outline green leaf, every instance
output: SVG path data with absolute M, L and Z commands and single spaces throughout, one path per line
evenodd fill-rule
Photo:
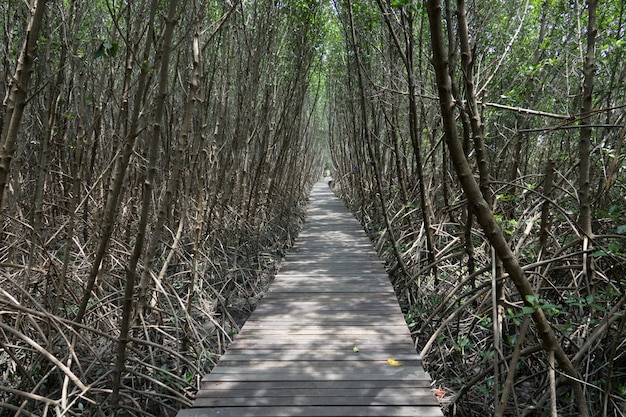
M 102 57 L 111 57 L 116 55 L 119 49 L 119 44 L 115 42 L 102 42 L 97 50 L 93 54 L 94 59 Z
M 356 346 L 353 347 L 353 352 L 357 353 L 359 352 L 359 348 Z
M 626 234 L 626 225 L 621 225 L 617 227 L 617 233 L 620 234 Z
M 117 42 L 113 42 L 111 45 L 111 47 L 109 53 L 110 56 L 115 56 L 117 53 L 119 49 L 119 45 Z
M 525 314 L 533 314 L 535 312 L 535 308 L 534 307 L 524 306 L 522 309 L 522 313 Z
M 99 48 L 93 53 L 93 58 L 96 59 L 102 56 L 104 52 L 104 44 L 101 44 Z
M 601 312 L 605 312 L 606 314 L 607 310 L 605 308 L 595 303 L 590 303 L 589 306 Z
M 407 6 L 409 3 L 410 5 L 410 0 L 395 0 L 391 2 L 391 6 L 395 8 L 401 8 Z

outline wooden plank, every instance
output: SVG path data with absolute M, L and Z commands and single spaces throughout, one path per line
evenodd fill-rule
M 270 339 L 256 341 L 253 339 L 237 339 L 229 346 L 229 350 L 237 349 L 248 350 L 254 349 L 291 350 L 313 350 L 325 348 L 349 351 L 355 346 L 362 350 L 369 350 L 383 352 L 392 352 L 388 355 L 392 357 L 394 353 L 405 349 L 406 354 L 415 352 L 414 346 L 410 342 L 393 340 L 389 341 L 371 340 L 365 340 L 356 338 L 341 340 L 292 340 L 287 344 L 282 340 Z
M 341 244 L 337 244 L 333 245 L 323 241 L 309 241 L 307 244 L 290 248 L 283 259 L 283 263 L 290 262 L 293 260 L 305 260 L 314 261 L 319 259 L 310 257 L 312 256 L 320 256 L 319 260 L 324 259 L 333 260 L 351 258 L 366 259 L 381 265 L 386 265 L 372 248 L 365 245 L 357 245 L 354 241 Z
M 276 286 L 289 285 L 315 286 L 321 289 L 328 285 L 334 285 L 338 287 L 344 286 L 374 287 L 384 289 L 385 292 L 393 292 L 387 277 L 382 275 L 365 276 L 361 274 L 356 274 L 340 276 L 329 274 L 322 275 L 294 274 L 292 275 L 285 275 L 276 277 L 272 283 L 270 289 Z
M 398 317 L 396 313 L 387 311 L 381 314 L 376 312 L 370 312 L 366 311 L 357 313 L 352 311 L 348 311 L 341 313 L 321 311 L 323 312 L 305 313 L 294 313 L 287 311 L 283 311 L 275 314 L 269 315 L 260 314 L 257 308 L 252 314 L 248 321 L 275 320 L 287 319 L 298 320 L 304 320 L 308 319 L 315 320 L 346 320 L 350 321 L 357 320 L 376 321 L 376 319 L 380 320 L 384 320 L 388 323 L 393 322 Z
M 224 398 L 214 397 L 197 397 L 195 407 L 239 407 L 244 406 L 248 407 L 289 406 L 382 406 L 389 405 L 412 406 L 438 405 L 438 401 L 431 392 L 426 395 L 420 396 L 413 395 L 407 396 L 360 396 L 347 395 L 340 397 L 334 395 L 326 396 L 314 396 L 300 395 L 285 397 L 287 396 L 273 396 L 267 395 L 260 397 L 253 396 Z
M 392 305 L 398 305 L 397 299 L 394 293 L 387 291 L 380 291 L 373 293 L 367 293 L 365 294 L 361 292 L 329 294 L 325 293 L 289 294 L 283 294 L 279 292 L 269 291 L 264 297 L 265 299 L 282 300 L 301 303 L 302 302 L 332 302 L 339 303 L 355 301 L 365 301 L 378 302 L 383 301 Z
M 382 295 L 379 293 L 370 294 L 364 293 L 354 294 L 356 293 L 345 294 L 348 296 L 339 298 L 339 294 L 331 294 L 334 298 L 324 298 L 324 293 L 274 293 L 268 294 L 264 298 L 267 302 L 262 303 L 257 309 L 262 311 L 266 309 L 274 309 L 278 306 L 283 306 L 287 305 L 297 307 L 301 310 L 311 307 L 317 307 L 330 308 L 334 310 L 344 310 L 359 307 L 377 307 L 392 308 L 401 313 L 401 311 L 398 304 L 392 301 L 393 294 Z M 293 295 L 293 300 L 288 297 Z M 264 307 L 268 305 L 271 307 Z
M 289 361 L 280 359 L 278 360 L 254 360 L 240 361 L 224 360 L 224 366 L 215 367 L 212 373 L 239 373 L 243 375 L 250 373 L 258 373 L 263 370 L 265 375 L 274 374 L 290 374 L 309 373 L 313 374 L 346 375 L 368 373 L 375 373 L 386 376 L 398 376 L 400 379 L 407 375 L 413 375 L 422 371 L 421 366 L 421 361 L 417 360 L 402 361 L 402 366 L 392 366 L 387 363 L 387 358 L 374 361 L 367 361 L 363 360 L 353 363 L 348 364 L 343 361 L 303 360 L 297 360 Z
M 315 360 L 320 361 L 386 361 L 390 356 L 401 362 L 410 361 L 421 363 L 421 357 L 416 353 L 406 353 L 401 351 L 393 352 L 362 351 L 359 347 L 359 352 L 355 352 L 351 349 L 342 351 L 332 350 L 304 350 L 275 350 L 261 349 L 242 351 L 230 350 L 220 357 L 221 362 L 237 361 L 241 362 L 255 360 L 272 361 L 270 360 L 293 361 L 311 361 Z
M 353 312 L 367 314 L 383 314 L 387 313 L 392 306 L 386 304 L 362 303 L 358 305 L 346 306 L 326 305 L 318 303 L 306 305 L 296 305 L 288 303 L 281 303 L 270 306 L 267 304 L 263 304 L 257 308 L 259 315 L 271 316 L 286 311 L 286 309 L 291 309 L 296 314 L 305 314 L 327 312 L 340 314 Z M 398 314 L 402 314 L 400 308 L 397 308 Z M 403 320 L 402 316 L 398 316 L 398 319 Z
M 330 326 L 350 325 L 372 327 L 390 325 L 393 321 L 387 313 L 381 317 L 373 315 L 364 315 L 360 316 L 348 311 L 337 313 L 336 316 L 322 314 L 318 315 L 313 315 L 309 313 L 304 313 L 300 315 L 262 314 L 253 314 L 249 319 L 250 326 L 272 326 L 272 322 L 279 326 L 287 326 L 296 324 L 307 325 L 313 325 L 322 324 Z M 345 318 L 352 315 L 352 319 Z
M 377 272 L 381 273 L 385 272 L 384 266 L 380 261 L 357 259 L 347 257 L 345 258 L 341 258 L 341 263 L 337 263 L 337 259 L 293 260 L 284 263 L 281 269 L 283 273 L 298 269 L 303 270 L 315 271 L 317 269 L 324 269 L 335 272 L 347 270 L 353 270 L 358 267 L 359 271 L 370 272 Z
M 353 293 L 357 291 L 361 293 L 376 293 L 381 292 L 379 288 L 366 287 L 360 286 L 351 286 L 329 285 L 322 288 L 312 286 L 308 287 L 300 286 L 293 286 L 275 285 L 270 293 L 287 293 L 291 294 L 304 293 L 332 293 L 336 294 L 347 293 Z
M 183 410 L 179 412 L 178 417 L 208 417 L 212 416 L 229 417 L 358 417 L 441 417 L 442 413 L 439 407 L 427 406 L 423 407 L 415 406 L 382 406 L 378 407 L 366 406 L 321 406 L 315 407 L 297 406 L 285 407 L 235 407 L 203 408 Z
M 350 372 L 367 372 L 372 371 L 384 373 L 388 371 L 380 367 L 390 367 L 394 372 L 401 367 L 392 366 L 387 363 L 389 356 L 384 357 L 383 355 L 376 359 L 365 359 L 363 354 L 360 356 L 353 352 L 351 356 L 347 351 L 345 356 L 335 360 L 330 360 L 323 358 L 319 354 L 315 355 L 311 355 L 310 359 L 293 355 L 291 359 L 287 359 L 277 354 L 275 358 L 259 357 L 235 358 L 228 356 L 223 356 L 221 360 L 221 364 L 226 367 L 236 368 L 247 367 L 240 372 L 255 372 L 261 370 L 270 370 L 273 372 L 279 371 L 284 369 L 288 371 L 311 370 L 316 372 L 337 371 L 345 372 L 345 367 L 349 367 Z M 409 371 L 419 370 L 421 365 L 419 358 L 405 358 L 402 360 L 393 356 L 402 364 L 401 366 L 404 370 Z M 344 358 L 358 358 L 352 363 L 345 363 L 351 361 L 340 360 Z M 314 351 L 310 353 L 318 353 Z
M 374 329 L 379 328 L 392 328 L 401 331 L 408 330 L 407 325 L 391 325 L 388 321 L 365 318 L 349 321 L 338 319 L 309 318 L 293 319 L 289 319 L 277 317 L 273 323 L 266 320 L 259 320 L 255 318 L 254 321 L 246 322 L 244 328 L 252 330 L 255 329 L 283 329 L 287 331 L 291 329 L 298 329 L 306 327 L 322 326 L 326 328 L 335 328 L 355 326 L 366 329 L 370 328 Z
M 261 303 L 256 309 L 271 308 L 278 304 L 285 303 L 289 303 L 293 305 L 300 305 L 304 306 L 316 304 L 323 305 L 334 303 L 337 308 L 345 309 L 346 307 L 350 307 L 350 303 L 358 303 L 380 305 L 400 308 L 393 293 L 377 293 L 373 294 L 361 293 L 350 293 L 328 294 L 322 293 L 314 294 L 291 294 L 267 293 L 264 299 L 270 299 L 273 301 L 266 303 Z
M 243 398 L 266 397 L 290 397 L 294 396 L 305 397 L 361 397 L 370 396 L 374 398 L 387 397 L 430 397 L 435 400 L 431 387 L 408 387 L 404 388 L 392 387 L 358 388 L 303 388 L 281 387 L 268 387 L 264 385 L 255 384 L 253 388 L 246 389 L 238 387 L 234 384 L 226 388 L 219 388 L 213 389 L 206 387 L 198 393 L 197 398 L 207 397 L 214 398 Z
M 294 319 L 290 320 L 278 319 L 274 321 L 261 320 L 247 321 L 244 327 L 245 331 L 259 330 L 276 331 L 280 331 L 287 332 L 291 330 L 301 330 L 305 328 L 311 330 L 333 328 L 363 330 L 369 330 L 381 328 L 399 332 L 408 331 L 408 327 L 403 324 L 393 324 L 387 321 L 362 320 L 358 322 L 345 320 L 341 321 L 325 321 L 322 319 Z
M 415 370 L 413 372 L 399 371 L 392 373 L 360 373 L 354 372 L 348 373 L 326 372 L 317 372 L 313 374 L 304 374 L 301 372 L 266 372 L 242 373 L 240 372 L 232 373 L 221 367 L 218 366 L 213 369 L 211 373 L 203 377 L 202 381 L 245 381 L 249 382 L 256 381 L 313 381 L 321 379 L 335 381 L 375 380 L 379 381 L 384 380 L 404 381 L 421 380 L 429 381 L 431 377 L 423 371 Z
M 401 343 L 403 339 L 400 334 L 372 332 L 368 333 L 362 332 L 355 332 L 336 330 L 331 329 L 327 330 L 313 331 L 305 328 L 300 332 L 281 333 L 277 332 L 272 333 L 263 331 L 253 332 L 242 332 L 235 337 L 235 341 L 251 341 L 258 340 L 260 346 L 265 341 L 272 343 L 280 342 L 285 343 L 285 347 L 300 345 L 304 343 L 311 345 L 316 342 L 321 346 L 325 342 L 330 343 L 329 340 L 334 339 L 334 346 L 341 342 L 367 342 L 381 344 L 386 344 L 393 347 L 393 343 Z M 404 334 L 408 339 L 409 333 L 405 332 Z
M 382 261 L 378 259 L 374 253 L 347 251 L 342 252 L 338 250 L 333 254 L 323 253 L 319 251 L 308 250 L 306 251 L 293 254 L 289 257 L 285 258 L 282 265 L 286 268 L 286 272 L 293 267 L 300 267 L 304 266 L 311 267 L 335 267 L 340 269 L 344 269 L 355 266 L 355 264 L 362 264 L 365 270 L 375 270 L 381 273 L 385 271 L 385 265 Z
M 307 342 L 286 346 L 280 341 L 273 341 L 269 340 L 255 345 L 252 341 L 234 342 L 229 350 L 236 354 L 244 353 L 250 351 L 254 352 L 256 350 L 265 351 L 288 352 L 299 352 L 305 355 L 309 353 L 324 349 L 334 350 L 339 355 L 344 352 L 349 355 L 353 350 L 354 346 L 368 354 L 375 354 L 384 359 L 390 357 L 395 357 L 401 355 L 409 355 L 415 352 L 413 345 L 403 344 L 398 345 L 394 343 L 383 344 L 369 341 L 355 341 L 351 340 L 334 343 L 330 346 L 326 346 L 320 341 L 311 343 Z
M 286 336 L 290 337 L 311 336 L 321 336 L 327 338 L 333 337 L 366 338 L 379 336 L 384 337 L 392 337 L 401 340 L 398 334 L 401 330 L 402 335 L 409 333 L 403 329 L 396 331 L 392 328 L 381 327 L 375 328 L 367 328 L 355 329 L 340 327 L 333 327 L 329 328 L 319 327 L 315 328 L 307 326 L 299 329 L 247 329 L 241 332 L 242 337 L 252 338 L 257 337 L 261 338 L 263 337 Z
M 388 317 L 366 316 L 356 316 L 352 319 L 347 319 L 340 316 L 336 317 L 328 316 L 324 315 L 320 316 L 313 316 L 309 314 L 304 314 L 300 316 L 295 315 L 291 316 L 279 315 L 269 315 L 255 314 L 245 323 L 244 328 L 248 327 L 267 328 L 276 327 L 274 328 L 297 326 L 305 326 L 324 325 L 328 327 L 333 327 L 347 325 L 366 327 L 383 327 L 390 326 L 393 321 L 390 321 Z M 409 328 L 405 324 L 403 327 Z
M 343 268 L 338 268 L 331 270 L 327 268 L 325 269 L 321 268 L 296 269 L 292 270 L 287 269 L 283 270 L 281 268 L 281 273 L 275 277 L 279 279 L 284 276 L 307 276 L 311 278 L 328 276 L 336 278 L 342 278 L 359 277 L 367 279 L 369 278 L 388 279 L 384 272 L 380 270 L 369 269 Z
M 208 390 L 212 391 L 223 390 L 267 390 L 280 391 L 288 389 L 298 389 L 312 391 L 319 389 L 330 390 L 360 389 L 372 392 L 384 389 L 391 389 L 395 390 L 402 389 L 418 390 L 424 388 L 430 389 L 430 381 L 421 380 L 409 381 L 384 381 L 374 380 L 364 381 L 266 381 L 261 384 L 256 382 L 234 381 L 206 381 L 201 383 L 202 392 Z
M 306 333 L 311 333 L 320 334 L 328 332 L 348 332 L 356 334 L 368 334 L 372 333 L 383 334 L 389 334 L 408 333 L 408 329 L 406 325 L 390 325 L 392 324 L 373 326 L 362 324 L 357 325 L 349 324 L 340 325 L 332 323 L 325 323 L 321 322 L 313 323 L 292 322 L 287 324 L 278 323 L 270 323 L 264 322 L 262 325 L 255 323 L 246 324 L 243 331 L 248 332 L 263 332 L 267 334 L 277 333 L 282 334 L 287 333 L 291 335 Z

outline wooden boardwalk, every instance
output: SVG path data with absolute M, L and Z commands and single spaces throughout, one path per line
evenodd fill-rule
M 313 189 L 307 223 L 267 293 L 212 372 L 203 378 L 201 388 L 191 409 L 181 411 L 177 417 L 316 416 L 443 416 L 436 398 L 431 392 L 429 375 L 423 370 L 387 274 L 360 225 L 333 194 L 324 182 L 319 182 Z M 390 366 L 388 358 L 394 358 L 402 366 Z

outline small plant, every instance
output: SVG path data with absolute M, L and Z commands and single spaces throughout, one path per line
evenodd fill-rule
M 526 295 L 526 300 L 530 305 L 524 306 L 522 310 L 523 314 L 530 314 L 534 313 L 538 309 L 542 309 L 547 316 L 554 316 L 562 313 L 562 305 L 554 304 L 546 300 L 540 298 L 539 295 L 534 296 L 532 295 Z
M 473 346 L 469 338 L 465 336 L 459 335 L 456 341 L 452 343 L 454 348 L 458 351 L 463 355 L 465 354 L 465 349 L 473 347 Z
M 604 312 L 606 312 L 605 308 L 596 303 L 596 298 L 593 294 L 589 294 L 584 297 L 579 297 L 569 298 L 565 301 L 568 305 L 576 307 L 591 308 Z

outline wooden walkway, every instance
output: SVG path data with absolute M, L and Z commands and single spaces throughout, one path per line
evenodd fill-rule
M 359 224 L 332 193 L 325 182 L 319 182 L 313 189 L 307 223 L 267 293 L 212 372 L 203 378 L 201 388 L 191 409 L 181 411 L 177 417 L 316 416 L 443 416 L 436 398 L 431 392 L 429 376 L 423 369 L 388 277 L 369 240 Z M 402 366 L 393 366 L 387 361 L 394 358 Z

